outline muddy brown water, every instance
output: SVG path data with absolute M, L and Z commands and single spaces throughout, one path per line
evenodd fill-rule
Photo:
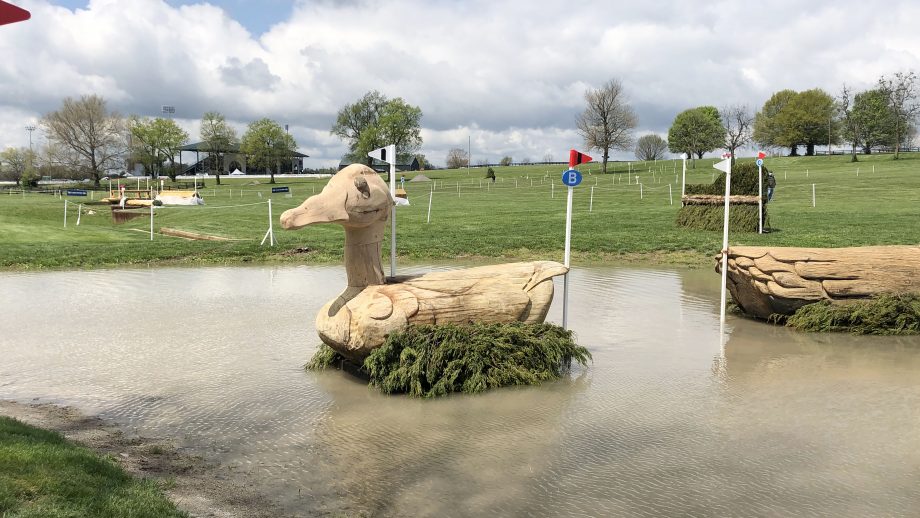
M 312 321 L 319 307 L 345 285 L 341 267 L 265 267 L 141 269 L 0 274 L 0 398 L 66 404 L 115 422 L 130 432 L 170 438 L 219 464 L 222 476 L 244 477 L 288 511 L 299 515 L 464 516 L 790 516 L 917 516 L 920 503 L 920 338 L 859 337 L 801 333 L 730 316 L 723 348 L 718 321 L 718 276 L 708 270 L 626 267 L 577 268 L 572 274 L 570 325 L 595 357 L 592 365 L 557 383 L 428 401 L 381 395 L 341 372 L 309 373 L 301 369 L 317 346 Z M 561 322 L 561 282 L 548 320 Z

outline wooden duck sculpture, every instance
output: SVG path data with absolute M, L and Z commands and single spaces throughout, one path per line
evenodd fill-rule
M 316 326 L 321 340 L 348 358 L 360 361 L 384 342 L 387 335 L 412 324 L 483 322 L 543 322 L 553 298 L 553 277 L 569 271 L 563 264 L 550 261 L 524 262 L 479 267 L 385 279 L 381 262 L 381 245 L 390 211 L 394 209 L 394 201 L 386 185 L 376 172 L 365 166 L 353 163 L 334 175 L 322 192 L 308 199 L 298 207 L 284 212 L 280 218 L 283 229 L 297 229 L 311 224 L 336 223 L 345 227 L 345 263 L 348 286 L 340 295 L 322 308 L 316 318 Z

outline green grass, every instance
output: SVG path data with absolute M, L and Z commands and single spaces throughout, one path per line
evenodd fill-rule
M 157 517 L 188 516 L 176 508 L 163 494 L 156 482 L 135 479 L 128 475 L 113 461 L 67 441 L 59 434 L 30 426 L 13 419 L 0 416 L 0 516 L 7 517 Z
M 216 190 L 211 182 L 202 190 L 207 206 L 158 209 L 154 228 L 169 227 L 239 239 L 228 242 L 189 241 L 158 235 L 149 242 L 147 217 L 113 226 L 107 207 L 96 207 L 97 215 L 81 217 L 81 225 L 75 228 L 76 210 L 70 210 L 67 230 L 63 228 L 63 201 L 48 195 L 28 194 L 25 198 L 0 192 L 0 268 L 13 269 L 87 267 L 139 263 L 238 263 L 250 261 L 340 262 L 344 237 L 341 227 L 330 225 L 314 226 L 291 232 L 278 229 L 278 215 L 323 187 L 325 180 L 279 179 L 279 185 L 290 185 L 294 196 L 271 195 L 267 180 L 225 178 Z M 405 183 L 412 206 L 398 208 L 398 250 L 400 257 L 423 260 L 473 257 L 562 259 L 566 195 L 560 180 L 561 166 L 531 166 L 527 167 L 494 167 L 499 181 L 488 184 L 484 169 L 427 171 L 423 173 L 436 181 L 430 225 L 426 220 L 431 183 Z M 767 166 L 775 172 L 778 184 L 770 209 L 770 224 L 777 232 L 761 235 L 737 232 L 730 235 L 731 244 L 828 247 L 920 243 L 920 225 L 916 224 L 920 200 L 920 155 L 914 153 L 894 162 L 889 155 L 862 156 L 859 163 L 851 163 L 848 156 L 768 158 Z M 583 165 L 584 182 L 575 189 L 572 246 L 575 262 L 626 257 L 677 257 L 704 265 L 721 247 L 721 231 L 680 228 L 675 222 L 680 205 L 679 160 L 654 163 L 634 163 L 630 176 L 624 163 L 613 164 L 613 174 L 599 175 L 599 164 Z M 688 171 L 687 184 L 712 183 L 716 172 L 707 158 Z M 248 205 L 272 198 L 278 246 L 258 246 L 268 226 L 267 205 Z M 812 208 L 812 182 L 816 185 L 817 205 Z M 299 247 L 310 251 L 298 254 L 281 253 Z M 593 210 L 589 211 L 591 186 L 594 190 Z M 669 182 L 675 204 L 669 204 Z M 384 255 L 390 255 L 385 241 Z

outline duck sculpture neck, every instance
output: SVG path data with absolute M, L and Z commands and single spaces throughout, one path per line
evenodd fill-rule
M 384 220 L 365 227 L 345 226 L 345 245 L 344 258 L 348 284 L 348 288 L 358 288 L 362 289 L 370 285 L 382 285 L 386 282 L 381 260 L 381 245 L 386 226 Z

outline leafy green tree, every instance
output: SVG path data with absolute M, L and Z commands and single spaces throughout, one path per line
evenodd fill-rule
M 635 155 L 639 160 L 646 161 L 663 159 L 668 149 L 668 142 L 656 134 L 650 134 L 640 137 L 637 141 L 635 151 Z
M 34 163 L 34 153 L 27 148 L 17 148 L 11 147 L 0 152 L 0 179 L 9 181 L 13 181 L 22 186 L 27 186 L 22 182 L 23 178 L 28 178 L 28 174 Z
M 895 116 L 889 108 L 888 103 L 888 94 L 882 89 L 876 88 L 856 94 L 853 102 L 852 117 L 860 129 L 859 134 L 847 136 L 856 137 L 854 141 L 860 146 L 864 154 L 871 154 L 873 147 L 882 146 L 894 146 L 897 141 L 897 121 Z
M 796 156 L 800 145 L 806 146 L 806 155 L 814 155 L 815 145 L 839 143 L 838 124 L 835 118 L 837 107 L 834 98 L 821 89 L 812 89 L 801 92 L 790 90 L 783 90 L 775 93 L 764 105 L 763 109 L 756 115 L 754 125 L 754 140 L 766 147 L 787 147 L 791 150 L 790 155 Z
M 170 165 L 171 178 L 175 179 L 175 157 L 179 152 L 179 148 L 188 142 L 190 136 L 172 120 L 163 118 L 133 118 L 130 122 L 132 152 L 137 159 L 147 164 L 152 174 L 159 176 L 162 171 L 163 164 L 168 161 Z
M 633 141 L 632 132 L 638 124 L 638 119 L 633 109 L 628 102 L 621 82 L 617 79 L 612 79 L 596 90 L 588 89 L 585 93 L 586 108 L 576 119 L 577 128 L 588 149 L 596 149 L 602 152 L 602 170 L 605 174 L 611 149 L 627 150 L 631 148 Z
M 395 143 L 400 160 L 408 160 L 421 146 L 420 122 L 422 115 L 421 108 L 407 104 L 402 98 L 389 99 L 377 91 L 370 91 L 353 104 L 347 104 L 338 112 L 336 121 L 329 133 L 340 137 L 348 143 L 351 155 L 371 166 L 372 159 L 366 155 L 369 151 Z
M 513 162 L 513 158 L 510 156 L 505 156 L 503 157 L 502 157 L 499 163 L 499 165 L 504 166 L 510 166 Z
M 718 110 L 712 106 L 703 106 L 686 110 L 678 114 L 669 130 L 668 139 L 668 146 L 673 153 L 687 153 L 691 158 L 695 157 L 701 159 L 706 152 L 710 152 L 722 146 L 725 139 L 726 132 L 722 124 Z
M 418 161 L 420 170 L 425 170 L 430 169 L 430 164 L 424 154 L 416 153 L 415 157 Z
M 95 186 L 99 186 L 102 175 L 109 170 L 121 168 L 127 147 L 127 142 L 124 119 L 116 112 L 107 110 L 106 101 L 101 97 L 93 95 L 74 99 L 69 97 L 64 100 L 60 109 L 49 113 L 44 116 L 41 123 L 45 130 L 49 143 L 56 153 L 55 161 L 74 171 L 87 174 L 94 180 Z
M 249 124 L 246 132 L 243 136 L 241 142 L 241 151 L 248 156 L 248 163 L 256 168 L 265 168 L 270 170 L 271 178 L 269 183 L 275 183 L 274 175 L 276 170 L 280 170 L 280 164 L 283 159 L 290 159 L 297 148 L 297 144 L 294 138 L 289 134 L 276 122 L 268 118 L 264 118 Z
M 200 137 L 205 146 L 205 150 L 208 155 L 209 162 L 215 164 L 216 172 L 216 182 L 219 186 L 221 182 L 220 174 L 224 169 L 224 160 L 225 152 L 237 143 L 237 136 L 235 130 L 227 123 L 225 118 L 221 113 L 214 111 L 208 111 L 203 116 L 201 122 Z

